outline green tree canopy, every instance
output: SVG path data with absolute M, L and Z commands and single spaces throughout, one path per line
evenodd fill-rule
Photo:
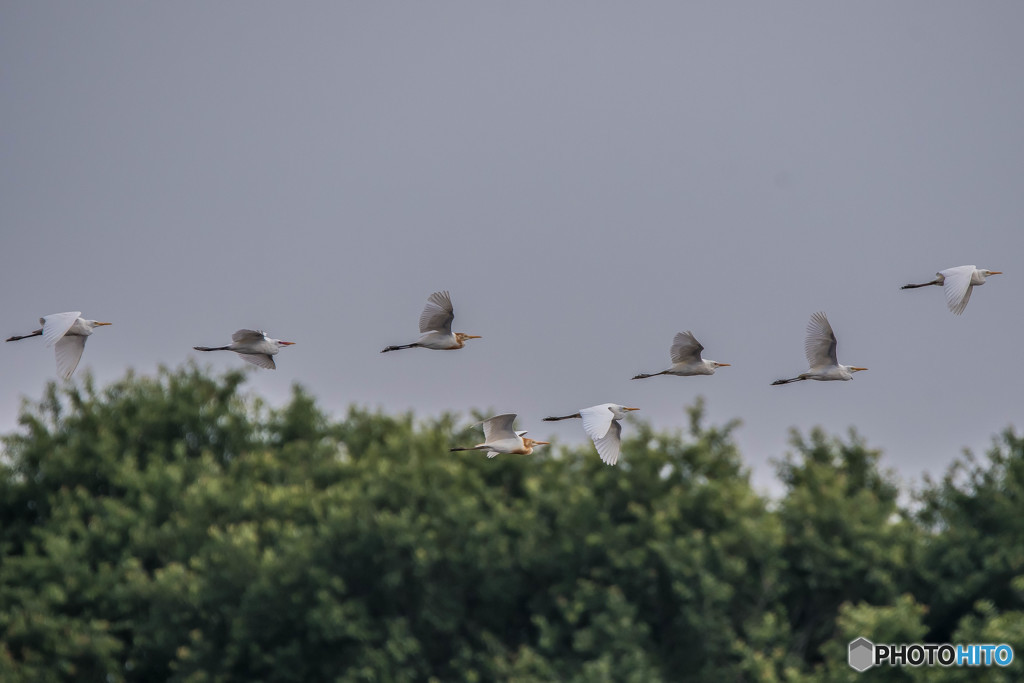
M 731 436 L 736 424 L 705 426 L 701 402 L 689 409 L 687 430 L 663 434 L 640 422 L 628 431 L 619 467 L 604 466 L 589 447 L 552 447 L 532 456 L 483 457 L 481 453 L 448 453 L 449 446 L 479 437 L 451 414 L 424 421 L 352 407 L 342 419 L 332 419 L 298 386 L 286 406 L 273 410 L 245 391 L 242 372 L 213 377 L 191 365 L 149 377 L 128 376 L 99 391 L 89 382 L 48 387 L 41 402 L 24 407 L 18 431 L 5 437 L 0 472 L 0 679 L 4 681 L 637 681 L 781 681 L 846 680 L 845 643 L 857 635 L 914 638 L 936 633 L 1022 645 L 1019 514 L 1023 450 L 1011 432 L 986 462 L 925 488 L 913 512 L 901 507 L 899 486 L 859 436 L 837 440 L 818 432 L 794 436 L 793 451 L 778 464 L 785 494 L 776 501 L 754 491 Z

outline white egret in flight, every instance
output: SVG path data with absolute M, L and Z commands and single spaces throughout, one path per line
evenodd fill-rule
M 851 380 L 854 372 L 866 370 L 868 368 L 842 365 L 838 364 L 836 338 L 824 312 L 817 312 L 812 315 L 807 327 L 805 343 L 805 353 L 810 369 L 794 378 L 774 381 L 771 385 L 780 385 L 810 379 L 821 381 L 840 380 Z
M 430 294 L 419 320 L 419 328 L 421 335 L 417 342 L 405 345 L 391 346 L 382 349 L 381 353 L 397 350 L 419 347 L 440 350 L 450 350 L 461 349 L 467 339 L 481 338 L 480 336 L 461 333 L 453 333 L 451 328 L 454 317 L 453 307 L 448 290 Z
M 675 334 L 670 351 L 671 360 L 673 364 L 671 368 L 657 373 L 636 375 L 631 379 L 639 379 L 662 375 L 690 376 L 697 375 L 713 375 L 717 368 L 730 366 L 730 363 L 721 363 L 716 361 L 702 359 L 701 352 L 705 349 L 695 338 L 690 331 Z
M 8 342 L 42 335 L 46 347 L 55 346 L 56 362 L 58 372 L 63 379 L 69 379 L 78 365 L 84 349 L 87 337 L 91 335 L 95 327 L 111 325 L 112 323 L 81 319 L 81 312 L 74 311 L 48 315 L 40 319 L 42 328 L 26 335 L 13 336 L 5 340 Z
M 219 351 L 224 350 L 236 352 L 244 361 L 262 368 L 273 370 L 276 366 L 273 356 L 279 352 L 281 346 L 293 345 L 295 342 L 284 341 L 268 337 L 263 331 L 242 329 L 235 332 L 232 336 L 232 343 L 228 345 L 219 347 L 207 347 L 195 346 L 194 349 L 200 351 Z
M 492 458 L 500 453 L 528 455 L 532 454 L 534 446 L 550 444 L 545 441 L 538 441 L 523 437 L 527 431 L 513 431 L 513 424 L 517 414 L 502 414 L 482 421 L 484 436 L 484 442 L 472 447 L 458 447 L 450 449 L 451 452 L 477 450 L 487 450 L 487 458 Z
M 593 441 L 603 462 L 609 465 L 616 465 L 619 456 L 621 445 L 621 426 L 619 421 L 627 415 L 629 411 L 634 411 L 640 409 L 609 403 L 583 409 L 576 413 L 570 415 L 558 417 L 546 417 L 543 421 L 556 421 L 575 418 L 582 418 L 584 430 Z
M 973 288 L 984 284 L 988 276 L 1002 274 L 1002 271 L 993 271 L 985 269 L 978 269 L 973 265 L 966 265 L 946 269 L 936 273 L 936 279 L 922 284 L 906 284 L 900 289 L 908 289 L 924 287 L 934 285 L 943 286 L 947 304 L 950 311 L 957 315 L 962 314 L 971 296 Z

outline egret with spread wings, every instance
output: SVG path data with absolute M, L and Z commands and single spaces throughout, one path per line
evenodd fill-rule
M 868 370 L 863 367 L 840 365 L 837 359 L 837 341 L 826 315 L 822 312 L 817 312 L 811 316 L 807 329 L 805 343 L 805 353 L 810 369 L 794 378 L 777 380 L 771 385 L 781 385 L 803 380 L 811 379 L 820 381 L 843 380 L 851 380 L 854 372 Z
M 514 431 L 513 426 L 517 414 L 502 414 L 482 421 L 484 436 L 484 441 L 472 447 L 458 447 L 450 449 L 451 452 L 477 450 L 487 450 L 487 458 L 492 458 L 500 453 L 528 455 L 532 454 L 534 447 L 540 445 L 548 445 L 549 442 L 523 438 L 527 431 Z
M 543 421 L 557 421 L 575 418 L 582 418 L 584 430 L 592 440 L 603 462 L 609 465 L 616 465 L 619 456 L 621 447 L 621 427 L 619 420 L 623 419 L 629 412 L 640 409 L 628 407 L 617 404 L 607 403 L 583 409 L 576 413 L 570 415 L 558 417 L 546 417 Z
M 74 311 L 48 315 L 40 319 L 41 328 L 29 334 L 9 337 L 6 342 L 15 341 L 36 336 L 42 336 L 46 347 L 55 346 L 56 363 L 58 372 L 63 379 L 69 379 L 79 364 L 87 339 L 96 327 L 109 325 L 113 323 L 82 319 L 81 312 Z
M 242 329 L 235 332 L 232 336 L 232 343 L 228 345 L 219 347 L 205 347 L 197 346 L 192 348 L 201 351 L 219 351 L 224 350 L 236 352 L 244 361 L 262 368 L 273 370 L 276 366 L 273 356 L 277 354 L 282 346 L 294 345 L 294 342 L 280 340 L 271 338 L 262 331 Z
M 713 375 L 718 367 L 729 367 L 730 363 L 721 363 L 716 361 L 702 359 L 701 352 L 705 349 L 695 338 L 690 331 L 676 333 L 670 351 L 672 367 L 668 369 L 657 373 L 649 374 L 642 373 L 635 376 L 631 379 L 639 379 L 662 375 L 690 376 L 699 375 Z
M 950 311 L 957 315 L 962 314 L 971 296 L 974 287 L 985 284 L 986 278 L 992 275 L 1002 274 L 1002 271 L 993 271 L 985 269 L 978 269 L 973 265 L 967 265 L 950 268 L 936 273 L 936 279 L 922 284 L 906 284 L 900 289 L 911 289 L 935 285 L 943 287 L 947 305 Z
M 461 333 L 453 333 L 451 328 L 454 318 L 453 305 L 448 291 L 440 291 L 430 295 L 421 315 L 419 321 L 420 338 L 414 343 L 403 345 L 394 345 L 385 347 L 381 353 L 397 350 L 419 347 L 438 350 L 453 350 L 463 348 L 465 340 L 481 338 L 480 336 Z

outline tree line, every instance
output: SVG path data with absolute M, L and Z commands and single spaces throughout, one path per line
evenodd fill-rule
M 688 428 L 675 432 L 656 431 L 641 421 L 628 431 L 618 467 L 604 466 L 589 447 L 554 446 L 528 457 L 447 452 L 452 444 L 477 441 L 480 433 L 452 414 L 426 420 L 351 407 L 342 419 L 332 418 L 299 386 L 283 408 L 273 409 L 245 390 L 243 372 L 215 376 L 190 364 L 149 377 L 129 375 L 108 386 L 50 384 L 39 401 L 26 404 L 0 458 L 0 681 L 122 681 L 699 681 L 1001 681 L 1022 680 L 1020 660 L 1005 668 L 892 668 L 857 674 L 846 663 L 848 641 L 1007 643 L 1024 659 L 1024 437 L 1007 428 L 984 457 L 963 456 L 942 476 L 908 492 L 881 463 L 882 455 L 856 434 L 794 433 L 791 451 L 775 463 L 783 493 L 772 498 L 756 492 L 731 435 L 738 423 L 708 426 L 699 401 L 688 409 Z

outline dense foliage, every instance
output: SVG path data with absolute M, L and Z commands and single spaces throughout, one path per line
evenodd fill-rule
M 706 427 L 700 404 L 691 409 L 686 433 L 656 433 L 642 423 L 631 425 L 618 468 L 606 467 L 589 448 L 550 447 L 530 457 L 447 452 L 450 445 L 477 441 L 478 431 L 447 416 L 428 422 L 353 409 L 339 422 L 326 417 L 300 388 L 279 411 L 242 392 L 243 374 L 211 377 L 192 366 L 150 378 L 130 376 L 101 391 L 85 384 L 49 388 L 41 403 L 24 408 L 18 432 L 6 437 L 0 469 L 0 680 L 11 682 L 84 681 L 761 681 L 845 681 L 859 678 L 846 664 L 846 643 L 861 634 L 879 642 L 1007 642 L 1024 658 L 1024 440 L 1007 430 L 983 461 L 967 458 L 912 497 L 879 464 L 880 455 L 856 436 L 794 435 L 793 451 L 777 465 L 785 493 L 774 501 L 755 492 L 729 434 L 735 425 Z M 1020 659 L 1007 669 L 876 669 L 870 680 L 1021 680 Z

